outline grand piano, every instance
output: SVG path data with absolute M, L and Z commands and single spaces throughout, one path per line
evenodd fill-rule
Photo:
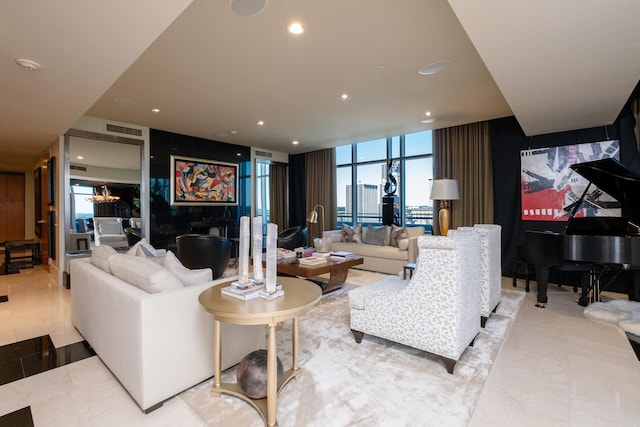
M 623 282 L 622 289 L 609 287 L 621 273 L 640 269 L 640 174 L 631 170 L 615 159 L 608 158 L 599 160 L 571 165 L 571 168 L 590 182 L 578 201 L 568 207 L 571 212 L 564 234 L 558 233 L 534 231 L 525 231 L 523 254 L 526 261 L 535 266 L 538 287 L 537 306 L 544 307 L 548 301 L 547 288 L 551 268 L 575 272 L 581 275 L 582 294 L 578 302 L 585 307 L 591 301 L 597 301 L 601 290 L 607 289 L 627 293 L 630 299 L 640 300 L 640 274 L 626 274 L 632 278 Z M 574 217 L 578 210 L 586 205 L 601 211 L 607 210 L 595 200 L 585 197 L 593 183 L 620 203 L 622 217 Z M 605 286 L 601 287 L 603 278 L 607 279 Z

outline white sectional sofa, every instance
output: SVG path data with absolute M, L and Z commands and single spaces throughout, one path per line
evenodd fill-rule
M 213 342 L 214 320 L 199 306 L 198 295 L 209 287 L 227 282 L 233 278 L 210 281 L 211 273 L 207 268 L 209 280 L 186 286 L 157 259 L 153 261 L 145 257 L 120 254 L 113 253 L 89 258 L 71 260 L 71 274 L 73 281 L 71 292 L 73 324 L 145 413 L 155 409 L 172 396 L 213 376 Z M 223 349 L 222 368 L 226 369 L 240 362 L 243 357 L 254 350 L 266 348 L 264 326 L 242 326 L 222 324 L 222 343 Z M 129 280 L 156 293 L 150 293 L 121 279 Z M 106 248 L 93 250 L 105 254 Z M 203 271 L 196 272 L 192 279 Z
M 346 251 L 351 252 L 364 257 L 364 263 L 354 268 L 391 274 L 397 274 L 403 270 L 403 266 L 408 263 L 415 263 L 418 253 L 417 238 L 425 233 L 425 229 L 421 226 L 416 227 L 405 227 L 409 238 L 400 240 L 398 247 L 389 245 L 388 243 L 391 227 L 387 228 L 386 244 L 381 245 L 366 243 L 368 227 L 362 227 L 360 242 L 350 242 L 344 241 L 342 230 L 331 230 L 323 232 L 323 238 L 331 239 L 331 251 Z

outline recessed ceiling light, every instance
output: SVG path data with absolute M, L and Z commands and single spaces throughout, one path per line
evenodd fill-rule
M 429 111 L 428 111 L 424 113 L 425 118 L 426 117 L 429 117 L 433 114 Z
M 83 160 L 85 158 L 82 156 L 77 156 L 78 161 L 79 160 Z
M 258 127 L 259 126 L 264 126 L 265 122 L 261 120 L 256 123 Z
M 444 70 L 450 66 L 450 62 L 445 60 L 446 61 L 440 61 L 425 65 L 418 69 L 418 73 L 421 75 L 430 75 L 438 73 Z
M 293 140 L 292 143 L 294 145 L 298 145 L 299 143 L 299 141 L 297 140 Z
M 136 104 L 136 102 L 134 99 L 125 97 L 114 98 L 114 103 L 120 106 L 130 107 Z
M 304 32 L 304 28 L 303 25 L 297 22 L 293 22 L 295 23 L 291 23 L 288 27 L 288 31 L 293 34 L 298 35 L 303 33 Z
M 31 60 L 22 58 L 19 58 L 15 60 L 16 63 L 25 69 L 29 71 L 34 71 L 39 70 L 43 67 L 42 66 L 36 62 Z
M 345 101 L 349 100 L 352 97 L 349 95 L 350 94 L 344 93 L 340 95 L 340 100 Z
M 239 152 L 237 152 L 236 155 L 237 157 L 241 157 L 243 155 Z
M 153 108 L 151 111 L 156 114 L 160 113 L 160 109 L 156 108 Z

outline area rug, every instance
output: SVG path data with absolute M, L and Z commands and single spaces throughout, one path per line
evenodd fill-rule
M 477 338 L 474 346 L 467 349 L 457 364 L 453 375 L 448 374 L 439 357 L 399 344 L 366 335 L 361 344 L 356 344 L 349 328 L 349 313 L 347 293 L 355 285 L 348 285 L 338 291 L 325 295 L 315 307 L 300 319 L 300 363 L 302 370 L 280 393 L 277 404 L 279 426 L 321 426 L 462 426 L 467 425 L 495 358 L 524 297 L 524 292 L 503 290 L 501 303 Z M 226 395 L 218 398 L 210 396 L 211 379 L 183 393 L 179 397 L 206 426 L 228 425 L 249 426 L 264 426 L 259 414 L 243 400 Z M 291 363 L 291 322 L 285 322 L 277 328 L 278 355 L 287 369 Z M 235 368 L 231 368 L 222 374 L 222 382 L 235 382 Z

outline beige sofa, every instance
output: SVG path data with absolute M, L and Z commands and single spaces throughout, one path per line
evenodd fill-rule
M 384 245 L 378 245 L 363 243 L 345 242 L 341 241 L 342 235 L 340 230 L 331 230 L 323 232 L 323 238 L 331 239 L 331 251 L 346 251 L 351 252 L 364 257 L 364 263 L 354 268 L 391 274 L 397 274 L 403 271 L 403 266 L 408 263 L 415 263 L 418 254 L 417 237 L 425 234 L 425 229 L 421 226 L 416 227 L 406 227 L 410 238 L 405 242 L 400 242 L 399 247 Z M 366 239 L 367 227 L 362 227 L 362 237 L 363 241 Z
M 212 286 L 225 283 L 234 278 L 222 279 L 184 286 L 177 283 L 168 271 L 162 271 L 163 266 L 153 267 L 154 261 L 130 255 L 116 254 L 104 259 L 100 268 L 88 258 L 71 260 L 73 284 L 71 291 L 72 319 L 74 325 L 143 411 L 148 412 L 160 406 L 167 399 L 213 376 L 213 343 L 214 321 L 202 308 L 197 300 L 200 293 Z M 243 357 L 253 351 L 265 347 L 265 330 L 263 326 L 243 326 L 222 324 L 222 368 L 226 369 L 240 362 Z M 131 279 L 137 272 L 154 287 L 149 289 L 156 293 L 150 293 L 115 276 L 115 268 L 116 262 L 129 269 Z M 157 279 L 171 283 L 163 290 L 157 287 Z M 114 274 L 106 271 L 111 267 Z

